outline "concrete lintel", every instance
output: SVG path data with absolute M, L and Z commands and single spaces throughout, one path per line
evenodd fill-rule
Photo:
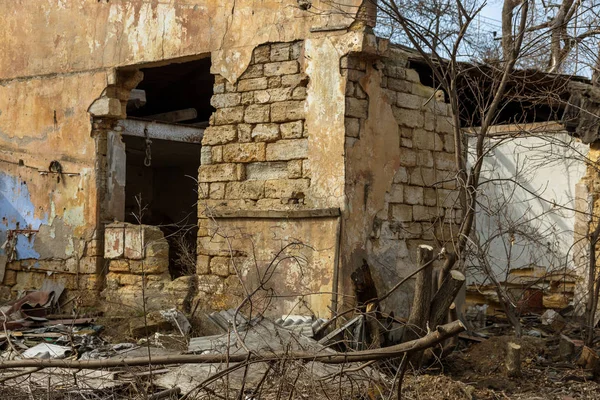
M 146 137 L 145 129 L 147 129 L 147 134 L 150 139 L 157 139 L 193 143 L 201 143 L 204 131 L 204 128 L 199 128 L 188 126 L 162 122 L 133 119 L 128 118 L 124 120 L 119 121 L 118 126 L 121 127 L 123 135 L 142 137 Z
M 323 209 L 293 210 L 213 210 L 210 217 L 219 218 L 249 218 L 272 219 L 298 219 L 321 218 L 339 217 L 341 213 L 339 208 L 327 208 Z

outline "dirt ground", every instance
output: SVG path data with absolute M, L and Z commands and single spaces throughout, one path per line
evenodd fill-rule
M 522 351 L 522 377 L 510 378 L 506 376 L 504 361 L 508 342 L 517 340 L 512 336 L 497 336 L 455 352 L 440 364 L 435 365 L 422 374 L 407 376 L 404 383 L 403 398 L 409 400 L 493 400 L 500 399 L 523 400 L 555 400 L 600 399 L 600 385 L 592 380 L 591 373 L 578 368 L 574 362 L 564 362 L 556 361 L 556 349 L 551 338 L 544 339 L 526 336 L 521 339 Z

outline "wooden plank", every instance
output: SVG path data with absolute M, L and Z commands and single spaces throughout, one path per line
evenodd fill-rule
M 191 120 L 197 118 L 197 112 L 195 108 L 189 108 L 185 109 L 168 112 L 142 117 L 147 120 L 167 122 L 178 122 Z
M 166 140 L 190 143 L 201 143 L 204 131 L 204 129 L 189 126 L 173 124 L 162 122 L 140 120 L 140 119 L 127 118 L 127 119 L 119 121 L 118 126 L 121 130 L 122 135 L 146 138 L 146 134 L 145 130 L 147 130 L 147 134 L 150 139 L 155 139 Z
M 216 218 L 246 218 L 269 219 L 292 219 L 315 218 L 326 218 L 337 217 L 341 215 L 340 208 L 327 208 L 325 209 L 288 210 L 213 210 L 210 216 Z

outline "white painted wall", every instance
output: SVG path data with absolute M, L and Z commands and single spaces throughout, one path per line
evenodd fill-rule
M 549 271 L 566 267 L 574 268 L 573 255 L 573 243 L 575 195 L 575 186 L 585 174 L 585 159 L 589 147 L 565 133 L 552 133 L 505 139 L 492 139 L 485 145 L 491 150 L 484 160 L 481 182 L 489 181 L 481 185 L 476 220 L 475 231 L 480 243 L 484 243 L 483 251 L 486 255 L 492 270 L 500 281 L 506 280 L 508 268 L 520 268 L 532 265 L 544 267 Z M 479 260 L 473 259 L 468 261 L 469 282 L 483 283 Z M 473 163 L 474 141 L 470 141 L 469 162 Z

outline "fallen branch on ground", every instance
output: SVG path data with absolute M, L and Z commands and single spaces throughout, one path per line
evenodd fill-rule
M 85 369 L 94 369 L 151 365 L 213 363 L 259 361 L 275 361 L 282 358 L 299 360 L 320 362 L 326 364 L 337 364 L 396 358 L 407 352 L 422 350 L 433 346 L 466 330 L 465 325 L 458 320 L 451 323 L 439 326 L 421 338 L 389 347 L 346 353 L 337 353 L 323 354 L 303 352 L 288 352 L 284 351 L 272 352 L 229 354 L 180 355 L 170 356 L 139 357 L 101 360 L 81 360 L 37 359 L 15 360 L 0 362 L 0 369 L 35 367 L 42 368 L 50 368 L 55 367 Z

